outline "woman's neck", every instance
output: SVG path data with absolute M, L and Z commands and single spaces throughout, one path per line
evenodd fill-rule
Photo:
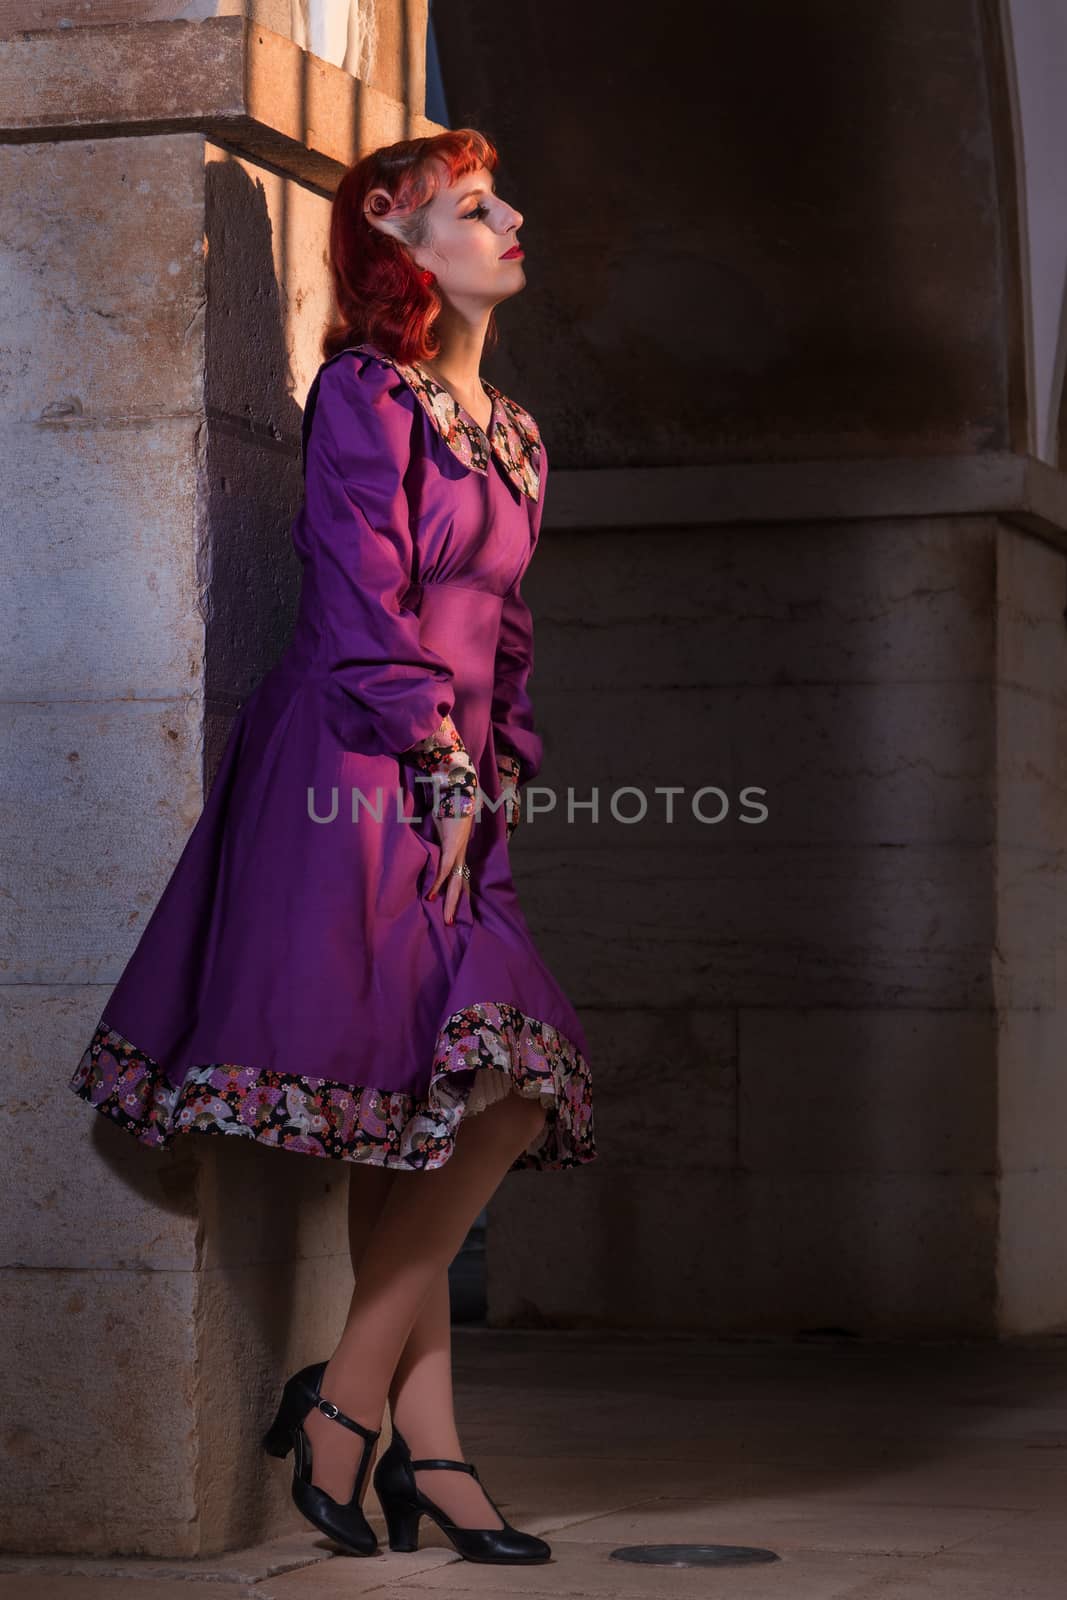
M 485 312 L 472 322 L 445 303 L 434 325 L 434 331 L 439 340 L 439 351 L 433 360 L 422 363 L 432 374 L 461 394 L 478 395 L 482 393 L 480 366 L 488 323 L 489 313 Z

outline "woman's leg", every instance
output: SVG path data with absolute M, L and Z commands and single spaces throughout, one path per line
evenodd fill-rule
M 512 1093 L 461 1123 L 452 1154 L 443 1167 L 430 1171 L 393 1173 L 362 1255 L 344 1332 L 323 1376 L 320 1393 L 367 1427 L 380 1428 L 393 1376 L 423 1304 L 458 1251 L 472 1223 L 518 1155 L 533 1139 L 546 1115 L 539 1103 Z M 340 1502 L 350 1498 L 363 1440 L 313 1409 L 304 1424 L 311 1442 L 313 1462 L 312 1481 Z M 433 1478 L 459 1478 L 459 1474 L 438 1471 Z
M 449 1270 L 447 1265 L 435 1278 L 421 1306 L 398 1361 L 388 1395 L 391 1417 L 404 1437 L 415 1459 L 430 1457 L 466 1458 L 456 1428 L 453 1396 Z M 417 1469 L 416 1482 L 459 1526 L 497 1528 L 504 1525 L 475 1478 L 445 1469 Z M 390 1186 L 396 1175 L 395 1170 L 353 1164 L 350 1176 L 349 1201 L 349 1243 L 354 1278 L 358 1278 L 363 1257 Z
M 358 1280 L 363 1258 L 398 1170 L 364 1163 L 351 1163 L 349 1167 L 348 1220 L 349 1249 L 354 1281 Z M 333 1493 L 332 1485 L 348 1483 L 347 1492 L 333 1495 L 345 1501 L 350 1498 L 353 1475 L 346 1452 L 338 1449 L 338 1442 L 334 1437 L 337 1427 L 313 1411 L 305 1421 L 305 1428 L 312 1440 L 312 1483 Z M 361 1503 L 365 1501 L 374 1464 L 381 1448 L 380 1439 L 374 1447 L 363 1484 Z
M 391 1415 L 415 1459 L 431 1457 L 467 1459 L 456 1429 L 452 1381 L 451 1346 L 451 1309 L 447 1266 L 432 1283 L 399 1360 L 389 1392 Z M 415 1473 L 416 1486 L 434 1500 L 459 1526 L 500 1529 L 504 1522 L 493 1508 L 478 1481 L 470 1475 L 447 1469 L 419 1468 Z
M 373 1166 L 363 1163 L 349 1163 L 348 1232 L 350 1255 L 354 1280 L 358 1278 L 363 1256 L 371 1238 L 386 1199 L 397 1175 L 396 1169 Z

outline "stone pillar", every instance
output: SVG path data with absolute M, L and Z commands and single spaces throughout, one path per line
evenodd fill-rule
M 106 4 L 65 28 L 59 6 L 33 6 L 4 5 L 0 59 L 0 245 L 5 261 L 0 368 L 0 446 L 5 514 L 4 824 L 6 857 L 3 999 L 8 1055 L 2 1097 L 3 1481 L 0 1540 L 8 1550 L 203 1556 L 303 1525 L 258 1443 L 286 1371 L 329 1352 L 348 1302 L 346 1184 L 340 1168 L 233 1141 L 188 1138 L 166 1153 L 146 1149 L 89 1111 L 66 1087 L 81 1050 L 197 818 L 233 713 L 285 646 L 300 576 L 287 533 L 301 493 L 300 418 L 328 307 L 325 232 L 333 183 L 365 148 L 436 128 L 421 116 L 420 4 L 378 3 L 378 41 L 362 80 L 304 50 L 257 13 L 171 21 L 166 6 Z M 38 1516 L 44 1487 L 61 1516 Z

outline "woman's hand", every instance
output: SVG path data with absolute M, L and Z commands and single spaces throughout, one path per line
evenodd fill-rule
M 432 813 L 441 847 L 441 857 L 436 880 L 427 894 L 427 900 L 435 900 L 445 884 L 444 919 L 453 924 L 460 895 L 469 884 L 465 855 L 478 804 L 477 771 L 451 716 L 445 716 L 435 733 L 417 742 L 404 755 L 413 758 L 422 779 L 432 785 L 433 797 Z
M 442 885 L 446 885 L 443 911 L 445 923 L 453 923 L 460 896 L 465 890 L 469 893 L 469 881 L 466 875 L 454 872 L 453 868 L 465 866 L 465 855 L 474 820 L 473 814 L 459 817 L 440 816 L 435 810 L 434 820 L 441 846 L 441 856 L 437 878 L 426 896 L 429 901 L 435 899 Z

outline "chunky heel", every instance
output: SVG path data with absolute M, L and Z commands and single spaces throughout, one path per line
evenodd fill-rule
M 296 1430 L 308 1408 L 306 1390 L 317 1393 L 326 1362 L 309 1365 L 286 1382 L 277 1415 L 261 1441 L 263 1449 L 272 1456 L 284 1459 L 293 1447 Z
M 268 1453 L 282 1457 L 295 1447 L 295 1465 L 291 1491 L 293 1502 L 308 1521 L 337 1543 L 353 1553 L 369 1555 L 378 1553 L 378 1540 L 362 1509 L 359 1497 L 380 1430 L 373 1430 L 347 1416 L 336 1404 L 321 1397 L 320 1388 L 326 1361 L 301 1370 L 286 1382 L 277 1416 L 261 1440 Z M 339 1502 L 312 1482 L 312 1446 L 303 1422 L 313 1408 L 362 1437 L 364 1444 L 349 1502 Z
M 285 1459 L 293 1445 L 292 1430 L 282 1422 L 280 1414 L 262 1439 L 262 1445 L 265 1451 L 274 1457 Z
M 390 1499 L 381 1504 L 387 1527 L 389 1549 L 395 1552 L 411 1553 L 418 1549 L 419 1525 L 422 1513 L 418 1506 L 397 1500 Z
M 526 1534 L 511 1526 L 482 1484 L 488 1502 L 501 1518 L 503 1525 L 500 1529 L 475 1529 L 459 1526 L 433 1501 L 417 1487 L 414 1472 L 421 1468 L 442 1468 L 465 1471 L 481 1482 L 475 1465 L 446 1458 L 429 1458 L 412 1461 L 409 1448 L 394 1423 L 390 1445 L 376 1465 L 373 1481 L 389 1532 L 389 1548 L 394 1551 L 412 1552 L 418 1548 L 418 1525 L 421 1514 L 429 1515 L 447 1536 L 460 1555 L 469 1561 L 502 1564 L 530 1564 L 548 1561 L 552 1555 L 550 1544 L 535 1536 Z

